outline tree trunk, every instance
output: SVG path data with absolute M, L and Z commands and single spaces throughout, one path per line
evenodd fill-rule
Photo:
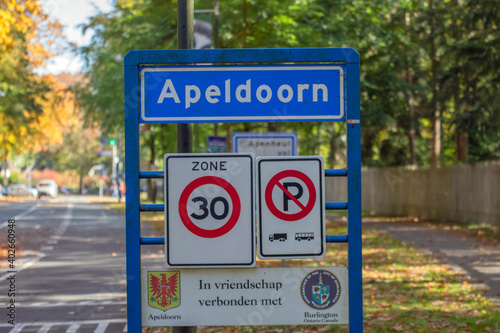
M 408 145 L 409 153 L 409 165 L 416 165 L 415 136 L 415 102 L 412 88 L 414 83 L 414 71 L 411 66 L 410 57 L 407 60 L 407 75 L 406 79 L 407 83 L 410 88 L 407 93 L 408 97 L 409 122 L 408 127 L 408 137 L 409 147 Z M 407 28 L 408 35 L 407 35 L 410 40 L 411 13 L 407 12 L 405 15 L 405 19 Z
M 468 142 L 469 136 L 468 132 L 464 131 L 463 131 L 455 133 L 455 137 L 456 151 L 456 155 L 457 161 L 464 163 L 468 162 Z
M 365 127 L 364 132 L 362 135 L 361 142 L 361 153 L 362 165 L 368 166 L 371 164 L 373 156 L 373 144 L 376 137 L 375 131 L 374 133 L 371 128 L 367 127 Z
M 83 167 L 80 167 L 79 170 L 79 192 L 80 194 L 84 194 L 83 191 L 83 178 L 84 176 Z
M 231 152 L 232 150 L 232 145 L 231 138 L 232 140 L 231 127 L 231 123 L 227 122 L 226 124 L 225 122 L 226 134 L 226 146 L 227 152 Z
M 455 129 L 455 148 L 456 158 L 458 162 L 466 163 L 468 160 L 468 136 L 469 138 L 467 124 L 461 115 L 461 108 L 463 107 L 460 102 L 460 66 L 459 59 L 455 56 L 455 65 L 454 63 L 455 70 L 453 82 L 454 97 Z M 452 31 L 453 35 L 453 42 L 457 42 L 460 37 L 458 33 L 459 29 L 456 17 L 453 21 L 453 27 Z M 452 10 L 457 10 L 458 5 L 457 0 L 451 0 Z
M 436 11 L 435 4 L 435 0 L 429 0 L 430 22 L 430 49 L 431 71 L 431 75 L 432 97 L 430 105 L 433 114 L 432 121 L 432 138 L 431 149 L 430 166 L 438 166 L 441 150 L 441 115 L 440 106 L 438 100 L 438 94 L 439 90 L 438 83 L 438 62 L 436 52 L 436 21 L 435 17 Z
M 335 169 L 336 161 L 336 142 L 337 138 L 335 135 L 335 123 L 332 124 L 333 128 L 333 132 L 330 141 L 330 149 L 329 156 L 328 160 L 331 161 L 331 168 L 334 169 Z
M 248 31 L 248 27 L 247 12 L 247 0 L 243 0 L 243 15 L 244 29 L 243 34 L 244 32 L 243 39 L 243 48 L 246 48 Z

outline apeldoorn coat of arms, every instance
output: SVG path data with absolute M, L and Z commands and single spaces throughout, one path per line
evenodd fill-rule
M 164 311 L 180 306 L 180 271 L 157 271 L 159 272 L 149 271 L 148 274 L 148 305 L 153 308 L 159 309 Z
M 341 291 L 340 283 L 337 277 L 332 273 L 326 270 L 316 270 L 306 275 L 301 284 L 301 295 L 305 303 L 312 308 L 320 310 L 329 308 L 336 304 L 340 297 Z

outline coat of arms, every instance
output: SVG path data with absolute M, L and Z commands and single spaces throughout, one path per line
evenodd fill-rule
M 319 278 L 319 282 L 317 285 L 313 285 L 312 288 L 312 292 L 313 298 L 316 303 L 320 305 L 324 304 L 328 299 L 330 292 L 330 286 L 328 285 L 324 285 L 322 279 L 322 275 L 320 272 Z
M 180 272 L 176 271 L 172 272 L 166 271 L 161 272 L 148 272 L 148 303 L 151 307 L 165 311 L 172 308 L 178 307 L 180 304 L 180 291 L 179 280 Z

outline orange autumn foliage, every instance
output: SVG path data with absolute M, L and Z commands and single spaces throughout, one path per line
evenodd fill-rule
M 43 12 L 40 1 L 36 0 L 0 0 L 0 53 L 8 52 L 14 48 L 15 44 L 21 40 L 27 51 L 24 57 L 29 60 L 30 65 L 35 68 L 44 65 L 46 60 L 53 55 L 50 49 L 55 40 L 61 38 L 62 34 L 62 25 L 57 21 L 50 21 L 47 14 Z

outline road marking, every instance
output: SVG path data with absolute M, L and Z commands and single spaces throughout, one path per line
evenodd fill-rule
M 22 331 L 25 327 L 29 327 L 33 326 L 37 327 L 42 325 L 40 329 L 36 333 L 45 333 L 49 331 L 53 326 L 69 326 L 65 333 L 76 333 L 82 325 L 97 325 L 93 333 L 104 333 L 107 328 L 110 324 L 126 324 L 126 319 L 109 319 L 107 320 L 99 320 L 77 321 L 46 322 L 33 322 L 18 324 L 9 332 L 12 333 L 18 333 Z M 12 325 L 7 323 L 0 323 L 0 327 L 12 327 Z
M 21 308 L 39 308 L 62 307 L 67 307 L 90 306 L 114 305 L 125 305 L 127 304 L 126 300 L 122 301 L 114 301 L 111 300 L 107 301 L 92 301 L 70 302 L 56 302 L 58 303 L 41 302 L 25 303 L 19 302 L 18 307 Z M 0 303 L 0 307 L 4 307 L 10 304 L 3 302 Z
M 27 210 L 13 217 L 14 220 L 18 220 L 20 218 L 25 216 L 29 214 L 36 209 L 42 205 L 41 203 L 36 203 L 38 204 L 34 205 Z M 8 225 L 8 221 L 5 222 L 1 224 L 0 225 L 0 230 Z
M 16 274 L 18 274 L 25 269 L 31 266 L 45 256 L 45 254 L 41 253 L 37 253 L 38 257 L 35 258 L 29 261 L 22 265 L 16 270 Z M 2 276 L 0 276 L 0 281 L 4 280 L 5 279 L 10 276 L 11 273 L 7 273 Z
M 39 333 L 47 333 L 51 327 L 51 325 L 49 324 L 45 324 L 36 332 Z
M 11 333 L 17 333 L 21 331 L 26 325 L 25 323 L 21 323 L 23 324 L 19 324 L 14 327 L 10 332 Z M 10 324 L 5 324 L 1 325 L 0 326 L 1 328 L 3 325 L 8 325 L 13 326 Z
M 79 323 L 72 323 L 68 329 L 67 328 L 66 333 L 76 333 L 81 324 Z
M 59 227 L 59 230 L 53 235 L 51 237 L 46 243 L 50 245 L 56 245 L 66 231 L 67 227 L 71 224 L 73 204 L 68 204 L 67 206 L 67 210 L 64 216 L 64 218 Z M 46 251 L 53 250 L 54 246 L 45 246 L 41 247 L 40 251 Z
M 108 322 L 103 322 L 99 323 L 99 324 L 94 332 L 95 333 L 104 333 L 106 330 L 109 324 Z

